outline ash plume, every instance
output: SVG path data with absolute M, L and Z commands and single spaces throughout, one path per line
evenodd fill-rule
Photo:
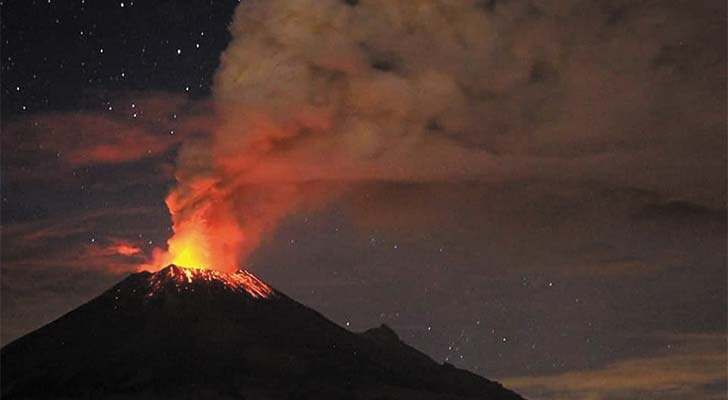
M 640 188 L 709 205 L 722 204 L 721 172 L 725 157 L 719 108 L 726 107 L 722 86 L 696 76 L 697 70 L 724 82 L 720 60 L 726 56 L 713 53 L 707 38 L 715 37 L 711 23 L 722 6 L 718 4 L 691 12 L 703 13 L 706 19 L 681 17 L 691 3 L 672 0 L 669 7 L 643 2 L 529 2 L 417 0 L 407 1 L 371 0 L 351 1 L 329 0 L 249 0 L 239 4 L 230 27 L 232 37 L 215 77 L 213 100 L 217 121 L 210 137 L 187 142 L 181 147 L 176 174 L 178 184 L 167 199 L 177 236 L 191 224 L 207 238 L 210 261 L 229 269 L 250 254 L 283 217 L 302 207 L 313 207 L 360 182 L 430 182 L 453 181 L 501 182 L 517 180 L 602 182 L 609 185 Z

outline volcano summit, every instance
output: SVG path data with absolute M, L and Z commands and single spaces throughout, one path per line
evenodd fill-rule
M 1 351 L 2 399 L 101 399 L 344 399 L 472 399 L 517 400 L 522 398 L 499 384 L 447 364 L 441 365 L 399 340 L 395 332 L 385 325 L 360 333 L 352 333 L 274 289 L 247 271 L 227 273 L 210 270 L 185 268 L 171 265 L 154 273 L 144 272 L 131 275 L 96 298 L 49 324 L 5 346 Z

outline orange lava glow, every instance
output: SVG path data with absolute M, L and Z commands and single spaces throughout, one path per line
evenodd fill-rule
M 173 264 L 189 268 L 210 269 L 225 271 L 235 271 L 239 268 L 238 261 L 240 243 L 245 237 L 234 219 L 234 214 L 224 201 L 219 201 L 219 197 L 215 195 L 214 184 L 202 181 L 192 188 L 186 187 L 187 192 L 181 195 L 180 188 L 173 190 L 166 200 L 173 222 L 173 235 L 167 242 L 167 250 L 158 248 L 154 250 L 151 262 L 140 266 L 141 270 L 155 271 L 169 264 Z M 189 204 L 190 199 L 195 204 Z
M 188 266 L 192 268 L 202 268 L 211 265 L 209 252 L 206 245 L 207 239 L 202 232 L 194 229 L 189 229 L 173 236 L 168 242 L 169 250 L 169 262 L 177 265 Z
M 236 261 L 233 255 L 220 252 L 216 254 L 214 250 L 217 246 L 213 244 L 214 238 L 211 234 L 215 231 L 202 218 L 193 218 L 188 220 L 177 222 L 174 226 L 174 234 L 167 242 L 167 250 L 155 249 L 152 262 L 141 267 L 146 270 L 156 270 L 168 264 L 173 264 L 190 268 L 209 268 L 225 270 L 236 270 Z
M 167 242 L 167 247 L 154 249 L 151 261 L 139 267 L 143 270 L 155 271 L 170 264 L 232 272 L 238 270 L 285 216 L 302 207 L 314 207 L 329 196 L 329 190 L 319 189 L 312 185 L 300 183 L 299 171 L 284 164 L 280 168 L 277 157 L 268 157 L 277 142 L 292 138 L 301 129 L 323 123 L 320 118 L 306 117 L 304 123 L 279 123 L 255 114 L 244 114 L 251 119 L 244 121 L 234 118 L 216 129 L 211 148 L 193 141 L 180 149 L 175 176 L 177 183 L 165 200 L 172 220 L 173 235 Z M 241 129 L 245 129 L 247 139 L 243 143 L 228 143 L 224 139 L 230 136 L 238 137 Z
M 229 290 L 240 292 L 245 292 L 253 298 L 268 298 L 275 294 L 273 289 L 250 272 L 241 270 L 231 273 L 207 269 L 182 267 L 174 265 L 170 265 L 152 275 L 149 282 L 149 286 L 150 291 L 147 296 L 152 297 L 161 292 L 166 284 L 172 282 L 179 290 L 194 283 L 208 283 L 219 284 Z

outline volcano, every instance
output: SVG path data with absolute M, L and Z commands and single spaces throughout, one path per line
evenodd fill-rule
M 393 330 L 384 325 L 361 333 L 350 332 L 266 284 L 249 272 L 224 273 L 212 270 L 183 268 L 171 265 L 154 273 L 144 272 L 132 274 L 99 296 L 47 325 L 5 346 L 1 351 L 2 399 L 369 399 L 468 399 L 515 400 L 523 398 L 498 384 L 447 364 L 439 364 L 401 341 Z

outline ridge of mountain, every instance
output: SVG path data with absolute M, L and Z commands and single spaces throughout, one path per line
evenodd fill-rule
M 47 325 L 7 345 L 0 350 L 2 399 L 97 398 L 122 399 L 137 398 L 303 399 L 463 399 L 522 400 L 520 396 L 487 379 L 447 364 L 440 364 L 403 342 L 392 329 L 385 325 L 359 333 L 353 333 L 333 323 L 317 312 L 295 301 L 246 271 L 230 273 L 170 266 L 157 271 L 132 274 L 99 296 Z

